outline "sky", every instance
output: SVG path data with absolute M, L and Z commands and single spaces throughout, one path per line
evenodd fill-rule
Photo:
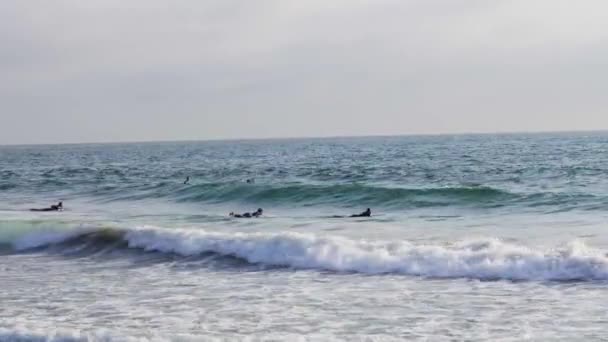
M 428 134 L 480 132 L 608 130 L 608 2 L 604 0 L 315 0 L 1 0 L 0 5 L 0 144 L 98 142 L 371 135 Z

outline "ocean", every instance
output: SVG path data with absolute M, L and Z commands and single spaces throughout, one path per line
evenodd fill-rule
M 108 144 L 0 146 L 0 341 L 462 341 L 577 341 L 608 340 L 608 237 L 608 133 L 580 133 L 464 135 Z M 230 212 L 251 212 L 263 207 L 263 217 L 246 219 L 228 217 Z M 33 212 L 28 209 L 45 207 L 63 200 L 64 212 Z M 371 207 L 372 217 L 338 217 L 359 213 Z

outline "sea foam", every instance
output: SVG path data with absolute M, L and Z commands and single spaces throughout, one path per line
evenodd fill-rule
M 235 233 L 211 232 L 199 229 L 169 229 L 150 227 L 140 227 L 127 229 L 102 229 L 82 228 L 65 232 L 33 232 L 15 240 L 12 246 L 19 251 L 86 239 L 88 244 L 92 242 L 103 243 L 122 241 L 130 248 L 140 249 L 145 251 L 189 256 L 210 253 L 242 259 L 249 263 L 292 268 L 368 274 L 397 274 L 422 277 L 527 280 L 608 280 L 608 259 L 604 252 L 587 246 L 581 241 L 573 241 L 561 248 L 547 249 L 533 248 L 492 238 L 469 241 L 461 241 L 448 244 L 414 244 L 407 241 L 358 240 L 344 237 L 290 232 L 278 233 Z

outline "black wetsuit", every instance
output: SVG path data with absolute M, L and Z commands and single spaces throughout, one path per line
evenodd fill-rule
M 231 216 L 237 218 L 250 218 L 259 217 L 263 214 L 262 213 L 261 211 L 257 211 L 252 213 L 247 212 L 242 214 L 237 214 L 231 213 L 230 217 Z
M 29 210 L 31 211 L 43 212 L 54 211 L 59 211 L 63 209 L 62 203 L 57 205 L 52 205 L 48 208 L 41 208 L 35 209 L 37 208 L 31 209 Z
M 366 210 L 366 211 L 359 214 L 354 214 L 349 217 L 371 217 L 371 210 L 367 209 L 369 210 Z
M 251 218 L 252 216 L 252 214 L 250 213 L 246 213 L 242 214 L 234 214 L 233 217 L 238 218 Z

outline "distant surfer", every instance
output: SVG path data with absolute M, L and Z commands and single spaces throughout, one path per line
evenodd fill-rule
M 247 179 L 246 182 L 246 183 L 250 184 L 254 184 L 255 183 L 255 179 L 253 178 L 249 178 L 251 179 Z
M 354 214 L 349 216 L 337 215 L 331 216 L 330 218 L 348 218 L 367 217 L 371 217 L 371 209 L 369 208 L 368 207 L 365 211 L 359 214 Z
M 263 212 L 263 210 L 264 209 L 260 208 L 256 211 L 252 213 L 247 212 L 242 214 L 236 214 L 233 212 L 232 211 L 229 215 L 230 217 L 239 218 L 256 218 L 262 216 Z
M 187 176 L 183 184 L 185 185 L 189 184 L 190 178 L 191 177 Z
M 365 211 L 359 214 L 354 214 L 349 217 L 371 217 L 371 209 L 369 208 L 368 207 Z
M 63 206 L 62 202 L 60 202 L 56 205 L 51 205 L 50 207 L 44 208 L 35 208 L 29 210 L 31 211 L 43 212 L 54 211 L 61 211 L 63 210 Z

